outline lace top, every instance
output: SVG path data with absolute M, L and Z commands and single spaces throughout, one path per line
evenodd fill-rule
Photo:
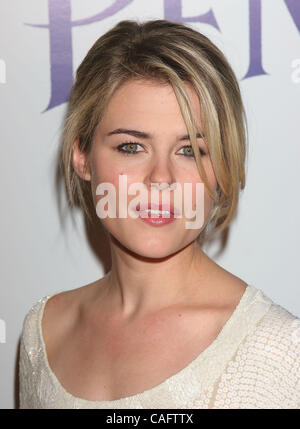
M 19 388 L 20 408 L 76 408 L 133 409 L 194 408 L 300 408 L 300 384 L 299 380 L 300 346 L 300 319 L 273 301 L 252 285 L 248 285 L 234 311 L 212 343 L 184 368 L 159 384 L 138 394 L 109 401 L 94 401 L 74 396 L 63 387 L 50 367 L 42 334 L 41 323 L 45 303 L 52 295 L 45 296 L 32 306 L 24 319 L 20 345 L 19 372 Z

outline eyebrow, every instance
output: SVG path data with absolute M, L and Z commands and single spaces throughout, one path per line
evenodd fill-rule
M 108 136 L 116 134 L 128 134 L 138 138 L 149 139 L 153 138 L 153 135 L 152 135 L 148 133 L 136 130 L 126 129 L 122 128 L 118 128 L 108 133 L 107 136 Z M 179 138 L 179 141 L 188 140 L 189 140 L 189 135 L 185 135 Z M 196 138 L 203 138 L 204 134 L 202 133 L 197 133 L 196 136 Z

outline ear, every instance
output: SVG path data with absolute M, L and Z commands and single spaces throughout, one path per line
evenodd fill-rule
M 73 165 L 74 169 L 79 176 L 83 179 L 88 181 L 91 180 L 91 177 L 89 165 L 86 153 L 81 151 L 79 148 L 79 142 L 78 138 L 74 140 L 73 145 L 73 150 L 72 157 Z

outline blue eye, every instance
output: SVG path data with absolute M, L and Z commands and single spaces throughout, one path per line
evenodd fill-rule
M 134 155 L 141 151 L 138 151 L 134 150 L 134 148 L 136 145 L 141 146 L 138 143 L 134 142 L 127 142 L 122 144 L 121 143 L 118 147 L 117 145 L 117 150 L 125 155 Z M 127 146 L 129 147 L 129 151 L 127 150 L 123 150 L 123 147 L 125 147 Z
M 117 146 L 117 150 L 123 154 L 128 156 L 129 155 L 135 155 L 143 151 L 139 151 L 135 150 L 137 145 L 138 146 L 142 146 L 138 143 L 129 141 L 131 142 L 126 142 L 121 144 Z M 189 151 L 188 150 L 187 154 L 179 154 L 184 156 L 185 158 L 189 158 L 194 159 L 194 153 L 193 149 L 191 145 L 185 145 L 179 150 L 183 149 L 187 149 L 188 147 Z M 204 157 L 205 153 L 200 147 L 199 149 L 200 155 Z M 123 147 L 126 147 L 127 145 L 127 149 L 123 149 Z
M 189 149 L 188 154 L 186 157 L 189 158 L 194 158 L 194 153 L 193 149 L 191 145 L 186 145 L 181 148 L 182 149 Z M 205 155 L 205 153 L 203 149 L 199 148 L 200 155 L 203 156 Z

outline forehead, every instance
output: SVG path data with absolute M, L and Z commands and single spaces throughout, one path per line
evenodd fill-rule
M 153 120 L 160 128 L 162 125 L 169 126 L 172 124 L 173 128 L 182 131 L 186 129 L 180 106 L 178 102 L 173 88 L 170 84 L 147 80 L 129 80 L 120 86 L 115 92 L 109 101 L 101 122 L 102 124 L 101 128 L 114 125 L 116 126 L 127 125 L 135 125 L 139 123 L 145 127 L 152 122 L 153 128 Z M 185 88 L 191 101 L 195 117 L 200 126 L 200 104 L 196 92 L 189 83 L 184 83 Z

